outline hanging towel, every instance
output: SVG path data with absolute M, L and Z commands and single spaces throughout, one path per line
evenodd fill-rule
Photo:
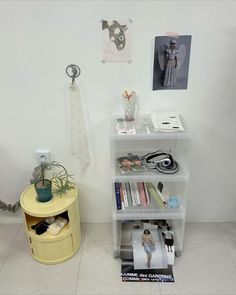
M 85 118 L 83 109 L 82 102 L 79 89 L 75 82 L 70 85 L 70 104 L 71 126 L 71 134 L 70 151 L 78 160 L 80 173 L 85 171 L 90 162 L 90 156 L 86 129 Z

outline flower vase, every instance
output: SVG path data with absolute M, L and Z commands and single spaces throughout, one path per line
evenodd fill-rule
M 123 105 L 124 109 L 125 121 L 134 121 L 135 117 L 136 105 L 135 99 L 131 97 L 130 99 L 124 99 L 124 103 Z

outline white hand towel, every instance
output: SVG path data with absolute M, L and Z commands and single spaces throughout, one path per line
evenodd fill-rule
M 71 133 L 70 152 L 78 159 L 79 163 L 79 167 L 80 173 L 85 171 L 90 162 L 90 156 L 88 143 L 86 126 L 85 121 L 85 117 L 81 98 L 79 88 L 75 82 L 70 85 L 70 104 L 71 126 Z

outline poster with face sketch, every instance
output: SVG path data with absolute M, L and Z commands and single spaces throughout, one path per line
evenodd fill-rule
M 107 62 L 129 62 L 131 59 L 131 20 L 102 20 L 103 45 L 103 56 L 102 61 Z

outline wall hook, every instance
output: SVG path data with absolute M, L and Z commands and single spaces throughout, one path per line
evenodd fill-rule
M 81 71 L 79 67 L 78 66 L 74 64 L 71 64 L 66 67 L 66 72 L 69 77 L 72 78 L 72 84 L 74 83 L 75 79 L 76 78 L 80 75 Z

